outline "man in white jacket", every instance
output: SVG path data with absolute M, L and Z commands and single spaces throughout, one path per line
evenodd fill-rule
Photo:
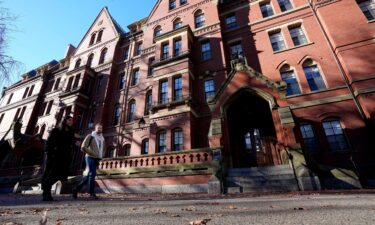
M 84 153 L 86 153 L 85 157 L 86 165 L 90 169 L 87 175 L 73 190 L 73 198 L 77 198 L 78 193 L 85 184 L 89 183 L 89 192 L 92 199 L 98 199 L 95 193 L 95 182 L 96 170 L 100 160 L 102 159 L 105 154 L 106 150 L 104 136 L 103 138 L 102 131 L 103 129 L 101 124 L 99 123 L 95 125 L 95 130 L 90 134 L 86 136 L 82 144 L 81 149 Z

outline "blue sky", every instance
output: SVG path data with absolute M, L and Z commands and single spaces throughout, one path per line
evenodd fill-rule
M 101 9 L 106 5 L 111 14 L 124 29 L 131 23 L 148 16 L 157 0 L 2 0 L 2 6 L 18 17 L 14 22 L 15 31 L 11 33 L 8 41 L 8 45 L 7 53 L 23 64 L 15 79 L 19 81 L 19 75 L 38 67 L 54 59 L 58 60 L 63 58 L 67 45 L 70 43 L 77 46 Z

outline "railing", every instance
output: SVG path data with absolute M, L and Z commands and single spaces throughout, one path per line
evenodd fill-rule
M 152 65 L 154 67 L 168 63 L 172 61 L 180 59 L 185 57 L 189 55 L 190 55 L 190 50 L 185 50 L 187 51 L 178 52 L 178 54 L 174 54 L 167 57 L 162 57 L 160 60 L 156 61 L 153 62 Z
M 174 105 L 178 104 L 187 103 L 192 101 L 192 99 L 190 95 L 187 95 L 183 96 L 175 97 L 171 98 L 167 98 L 159 100 L 160 101 L 153 102 L 153 105 L 151 106 L 151 110 L 163 107 L 163 106 Z
M 103 171 L 110 170 L 125 170 L 133 168 L 148 168 L 164 166 L 192 165 L 192 164 L 196 165 L 201 164 L 212 162 L 212 149 L 197 149 L 199 150 L 184 151 L 172 152 L 155 154 L 151 155 L 143 155 L 130 157 L 126 157 L 114 159 L 103 159 L 100 163 L 98 169 Z

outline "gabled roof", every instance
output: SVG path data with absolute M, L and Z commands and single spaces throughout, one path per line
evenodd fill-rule
M 97 16 L 85 34 L 78 45 L 76 49 L 76 50 L 79 49 L 83 41 L 89 34 L 89 32 L 96 23 L 102 13 L 105 13 L 109 20 L 112 26 L 116 33 L 117 38 L 118 37 L 122 34 L 125 34 L 125 32 L 118 23 L 114 19 L 109 12 L 107 7 L 106 6 L 102 8 L 102 9 Z
M 148 19 L 144 22 L 147 24 L 148 23 L 150 19 L 153 15 L 158 7 L 162 1 L 163 0 L 158 0 L 154 6 L 152 10 L 147 18 Z

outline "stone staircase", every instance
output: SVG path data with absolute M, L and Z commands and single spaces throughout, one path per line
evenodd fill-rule
M 228 170 L 228 174 L 224 182 L 224 191 L 227 193 L 237 193 L 260 192 L 273 192 L 294 191 L 298 191 L 298 185 L 295 178 L 293 171 L 289 165 L 278 165 L 274 166 L 264 167 L 242 168 L 236 168 Z
M 41 188 L 41 176 L 39 177 L 19 182 L 14 186 L 13 193 L 30 194 L 40 194 L 44 191 Z M 67 181 L 63 182 L 58 181 L 52 186 L 51 191 L 52 194 L 64 194 L 71 193 L 72 188 L 74 184 L 75 184 L 81 180 L 82 176 L 72 176 L 74 177 L 69 177 Z

